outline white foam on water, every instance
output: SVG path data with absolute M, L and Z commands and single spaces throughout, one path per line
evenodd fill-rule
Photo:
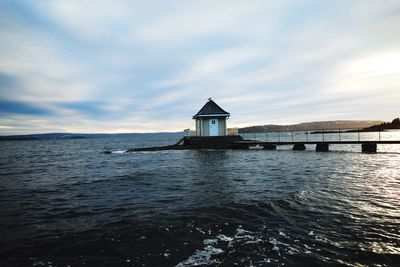
M 235 235 L 236 240 L 237 239 L 242 239 L 240 240 L 247 239 L 254 239 L 255 237 L 251 235 Z
M 287 250 L 288 254 L 292 255 L 295 254 L 299 254 L 300 253 L 298 249 L 297 251 L 297 249 L 290 246 L 288 246 L 288 252 Z
M 216 254 L 220 254 L 224 252 L 225 251 L 220 248 L 216 248 L 211 246 L 207 246 L 205 249 L 208 251 L 210 251 L 210 253 L 214 255 Z
M 32 266 L 39 267 L 43 266 L 44 267 L 55 267 L 57 266 L 53 265 L 53 263 L 49 261 L 48 262 L 40 261 L 36 261 L 38 262 L 34 262 Z
M 319 235 L 315 235 L 315 240 L 319 242 L 328 243 L 328 240 L 326 238 L 318 236 Z
M 234 242 L 234 237 L 229 237 L 225 235 L 221 234 L 220 233 L 217 237 L 220 241 L 227 242 L 228 242 L 228 247 L 231 248 L 233 247 L 235 240 Z
M 241 226 L 237 227 L 233 235 L 228 236 L 223 233 L 219 233 L 213 236 L 205 229 L 197 228 L 191 225 L 194 230 L 203 234 L 207 234 L 207 238 L 203 238 L 204 248 L 196 251 L 189 257 L 177 265 L 177 267 L 196 266 L 216 265 L 220 264 L 222 260 L 218 254 L 224 253 L 228 256 L 235 252 L 237 248 L 243 249 L 248 249 L 257 256 L 253 259 L 248 257 L 244 259 L 237 265 L 244 266 L 248 266 L 252 264 L 258 266 L 274 262 L 276 263 L 285 264 L 282 260 L 287 256 L 299 254 L 311 254 L 315 248 L 302 243 L 297 237 L 291 236 L 290 232 L 285 232 L 281 229 L 276 230 L 273 237 L 266 237 L 263 231 L 259 232 L 257 231 L 253 232 L 245 229 Z M 323 239 L 311 231 L 305 233 L 320 243 Z M 263 249 L 263 252 L 255 250 L 268 243 L 271 244 L 268 250 Z M 267 258 L 265 253 L 270 253 L 271 258 Z M 249 246 L 245 248 L 242 246 Z M 266 230 L 264 228 L 260 230 Z
M 220 262 L 216 259 L 211 259 L 212 256 L 220 254 L 224 252 L 222 249 L 213 247 L 214 246 L 208 245 L 203 250 L 199 251 L 200 250 L 197 251 L 192 255 L 184 261 L 176 265 L 176 267 L 180 267 L 195 266 L 208 265 L 217 264 Z
M 280 231 L 279 230 L 279 235 L 282 236 L 286 237 L 286 234 L 284 232 Z
M 241 227 L 240 225 L 236 230 L 236 234 L 235 237 L 239 236 L 244 235 L 247 233 L 253 233 L 242 228 Z
M 261 261 L 257 262 L 260 263 L 271 263 L 271 259 L 267 258 L 268 259 L 265 259 Z
M 217 245 L 218 241 L 217 239 L 205 239 L 204 241 L 203 239 L 203 244 L 206 245 Z
M 219 240 L 227 242 L 230 242 L 234 239 L 231 237 L 229 237 L 222 234 L 219 234 L 217 237 Z
M 263 240 L 258 238 L 254 239 L 256 240 L 250 240 L 243 243 L 245 244 L 258 244 L 263 242 Z
M 113 151 L 110 153 L 115 154 L 121 154 L 127 152 L 127 150 L 115 150 L 117 151 Z
M 204 235 L 205 233 L 202 229 L 198 228 L 195 228 L 195 229 Z

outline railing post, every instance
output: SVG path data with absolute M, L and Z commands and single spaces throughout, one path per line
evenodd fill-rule
M 341 130 L 340 129 L 338 130 L 339 136 L 339 141 L 341 141 Z
M 358 141 L 360 141 L 360 130 L 358 130 Z
M 379 131 L 379 141 L 381 141 L 381 131 Z
M 278 130 L 278 142 L 280 142 L 280 132 Z

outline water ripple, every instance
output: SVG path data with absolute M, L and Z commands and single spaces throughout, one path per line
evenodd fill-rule
M 34 141 L 6 143 L 0 149 L 0 212 L 0 262 L 2 266 L 190 266 L 199 265 L 222 266 L 360 266 L 397 266 L 400 258 L 400 152 L 369 154 L 341 151 L 318 153 L 311 151 L 295 153 L 289 150 L 267 151 L 260 150 L 242 151 L 229 151 L 213 150 L 102 154 L 98 151 L 123 151 L 127 148 L 147 144 L 145 140 L 111 139 L 93 140 L 67 140 L 50 142 Z

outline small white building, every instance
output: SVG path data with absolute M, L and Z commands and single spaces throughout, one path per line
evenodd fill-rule
M 226 121 L 231 114 L 225 111 L 220 107 L 210 98 L 207 103 L 203 106 L 197 114 L 192 117 L 195 119 L 196 125 L 196 136 L 227 136 L 227 125 Z

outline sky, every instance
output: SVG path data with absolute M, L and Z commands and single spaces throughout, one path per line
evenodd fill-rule
M 273 124 L 289 124 L 313 121 L 336 120 L 391 120 L 400 115 L 400 1 L 380 0 L 294 1 L 221 0 L 203 1 L 61 0 L 1 0 L 0 5 L 0 135 L 55 132 L 98 133 L 179 131 L 195 127 L 192 117 L 210 97 L 231 115 L 227 127 Z

